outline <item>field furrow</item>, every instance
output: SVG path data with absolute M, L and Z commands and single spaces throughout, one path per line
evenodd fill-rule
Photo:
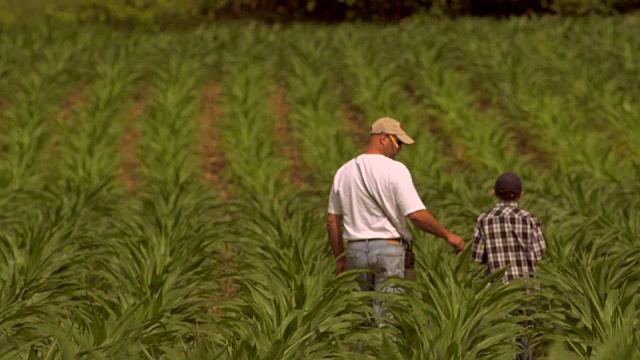
M 291 125 L 292 135 L 299 142 L 303 161 L 310 174 L 315 189 L 319 190 L 323 194 L 329 191 L 334 171 L 351 157 L 357 154 L 357 149 L 364 144 L 356 144 L 353 138 L 349 136 L 349 126 L 343 117 L 342 106 L 343 102 L 340 96 L 340 91 L 333 75 L 326 71 L 318 71 L 326 66 L 325 56 L 331 50 L 329 39 L 325 37 L 320 37 L 311 43 L 299 43 L 295 42 L 290 45 L 292 50 L 288 60 L 285 76 L 288 90 L 290 109 L 289 117 Z
M 270 92 L 270 102 L 276 117 L 276 130 L 275 136 L 281 152 L 284 157 L 288 159 L 289 163 L 289 171 L 293 186 L 297 188 L 312 185 L 310 176 L 303 162 L 300 147 L 300 142 L 293 136 L 292 127 L 290 120 L 291 107 L 288 98 L 288 91 L 284 84 L 279 84 Z
M 138 171 L 138 158 L 136 150 L 138 140 L 140 136 L 138 125 L 139 119 L 144 115 L 147 110 L 148 105 L 150 101 L 149 96 L 149 90 L 145 89 L 136 94 L 133 105 L 126 117 L 126 126 L 121 138 L 119 147 L 119 151 L 122 157 L 122 161 L 118 169 L 118 176 L 119 180 L 129 192 L 136 193 L 140 187 L 140 179 Z
M 223 150 L 223 144 L 218 126 L 222 113 L 220 99 L 223 89 L 220 84 L 217 83 L 207 86 L 202 100 L 200 120 L 200 129 L 201 135 L 199 148 L 204 160 L 203 172 L 205 181 L 212 183 L 216 190 L 224 201 L 229 200 L 230 196 L 228 189 L 229 185 L 226 177 L 225 172 L 229 165 Z
M 513 338 L 527 333 L 538 356 L 547 359 L 640 359 L 640 250 L 640 162 L 640 41 L 638 16 L 447 19 L 424 15 L 383 27 L 373 23 L 315 24 L 307 23 L 273 24 L 216 21 L 211 27 L 170 31 L 117 31 L 92 25 L 2 30 L 0 39 L 0 359 L 220 359 L 224 360 L 371 359 L 491 360 L 512 358 L 520 352 Z M 404 292 L 383 294 L 357 291 L 354 270 L 335 276 L 335 259 L 326 240 L 327 202 L 335 171 L 366 148 L 372 123 L 385 115 L 399 120 L 416 143 L 404 146 L 396 159 L 406 165 L 423 203 L 447 228 L 463 236 L 468 249 L 455 256 L 447 243 L 410 225 L 417 255 L 416 282 L 395 282 Z M 525 283 L 502 284 L 485 277 L 485 268 L 470 258 L 476 219 L 499 201 L 491 194 L 498 174 L 511 170 L 521 175 L 525 194 L 519 205 L 539 217 L 548 248 L 538 266 L 538 288 L 525 294 Z M 371 304 L 375 300 L 387 301 L 394 316 L 378 328 Z M 535 316 L 512 316 L 516 309 L 530 309 Z M 524 317 L 534 326 L 522 326 Z

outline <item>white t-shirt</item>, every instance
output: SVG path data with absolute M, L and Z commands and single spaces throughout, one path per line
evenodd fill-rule
M 401 237 L 410 241 L 412 237 L 406 226 L 405 216 L 419 210 L 426 209 L 416 190 L 410 173 L 405 165 L 383 155 L 371 154 L 364 154 L 343 165 L 336 173 L 330 195 L 328 209 L 329 214 L 343 215 L 344 232 L 343 237 L 349 240 L 380 238 L 396 238 Z M 371 193 L 379 204 L 385 208 L 384 213 L 366 190 L 356 164 L 356 160 L 360 165 L 363 176 Z M 385 212 L 392 217 L 392 222 L 386 217 Z

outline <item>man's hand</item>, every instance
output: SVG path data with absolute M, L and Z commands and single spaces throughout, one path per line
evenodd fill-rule
M 346 260 L 343 254 L 344 252 L 344 247 L 342 235 L 342 215 L 328 213 L 328 219 L 327 228 L 329 240 L 333 255 L 334 255 L 337 260 L 336 269 L 335 271 L 336 275 L 346 270 Z
M 450 243 L 454 248 L 456 253 L 458 253 L 463 251 L 465 246 L 465 243 L 463 239 L 460 235 L 453 233 L 450 232 L 446 237 L 446 241 Z
M 347 270 L 347 262 L 345 257 L 340 257 L 342 258 L 337 259 L 335 274 L 338 275 L 343 272 Z
M 427 209 L 422 209 L 409 214 L 408 217 L 416 227 L 424 231 L 445 239 L 449 243 L 454 247 L 456 254 L 464 250 L 465 244 L 463 238 L 460 236 L 447 230 L 443 225 L 439 223 L 431 213 Z

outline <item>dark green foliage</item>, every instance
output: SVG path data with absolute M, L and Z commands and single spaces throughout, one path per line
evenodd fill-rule
M 157 0 L 61 0 L 49 1 L 44 6 L 37 0 L 18 1 L 6 0 L 0 7 L 0 25 L 15 24 L 27 22 L 40 22 L 44 19 L 73 23 L 91 23 L 100 22 L 123 28 L 140 27 L 156 29 L 190 27 L 223 19 L 254 19 L 270 22 L 313 21 L 325 22 L 366 21 L 393 23 L 410 16 L 423 15 L 453 17 L 470 15 L 477 16 L 503 16 L 533 14 L 589 15 L 611 15 L 640 9 L 640 0 L 396 0 L 392 1 L 378 0 Z

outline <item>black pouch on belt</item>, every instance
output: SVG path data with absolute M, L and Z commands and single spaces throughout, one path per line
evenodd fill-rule
M 405 279 L 410 280 L 415 280 L 415 254 L 412 249 L 412 243 L 405 241 L 403 241 L 405 246 Z
M 405 251 L 405 269 L 414 269 L 415 267 L 415 253 L 409 248 L 408 247 Z

